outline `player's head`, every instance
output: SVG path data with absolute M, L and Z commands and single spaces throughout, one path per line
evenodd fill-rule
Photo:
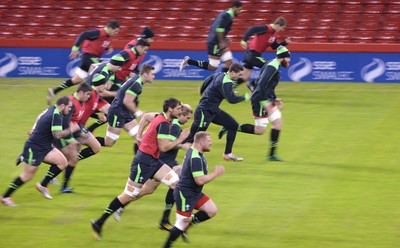
M 78 101 L 84 102 L 88 101 L 91 96 L 92 90 L 91 86 L 89 84 L 85 83 L 80 83 L 76 91 L 76 93 L 74 93 L 75 97 L 76 97 L 80 100 Z
M 238 63 L 232 63 L 229 68 L 228 73 L 229 76 L 231 80 L 236 81 L 240 78 L 242 77 L 243 73 L 243 69 L 244 69 L 242 65 Z
M 274 22 L 274 29 L 276 32 L 280 32 L 284 30 L 286 28 L 287 24 L 287 22 L 285 18 L 281 16 L 277 18 Z
M 63 115 L 68 115 L 72 107 L 72 102 L 68 96 L 61 96 L 61 97 L 57 99 L 56 104 L 57 107 Z
M 200 131 L 196 133 L 194 137 L 194 141 L 193 145 L 197 148 L 201 150 L 201 152 L 206 152 L 211 150 L 212 141 L 209 133 L 205 131 Z
M 178 100 L 174 98 L 169 98 L 165 100 L 164 99 L 163 108 L 163 112 L 169 115 L 172 119 L 177 118 L 181 113 L 181 102 Z
M 150 43 L 154 41 L 154 35 L 155 37 L 154 31 L 147 27 L 144 27 L 144 28 L 141 35 L 140 39 L 143 39 Z
M 239 16 L 240 13 L 243 7 L 243 4 L 239 1 L 233 1 L 232 6 L 233 12 L 234 10 L 234 15 L 235 17 Z
M 146 53 L 147 53 L 148 50 L 150 46 L 150 43 L 144 39 L 138 39 L 135 46 L 137 51 L 140 54 L 138 55 L 142 55 Z
M 102 93 L 106 87 L 108 80 L 104 75 L 97 73 L 94 76 L 93 74 L 92 82 L 91 82 L 97 92 Z
M 117 55 L 112 56 L 109 62 L 109 67 L 111 71 L 115 72 L 121 68 L 125 63 L 125 59 L 119 54 L 115 54 Z
M 178 120 L 179 124 L 183 124 L 182 125 L 189 121 L 191 119 L 193 112 L 193 111 L 192 107 L 188 104 L 182 104 L 181 110 L 181 114 L 178 116 Z
M 150 83 L 154 81 L 155 75 L 154 69 L 155 69 L 152 65 L 148 64 L 143 64 L 143 65 L 139 73 L 139 74 L 142 78 L 142 82 L 145 83 Z
M 281 67 L 282 66 L 286 68 L 289 66 L 290 60 L 290 56 L 291 56 L 290 52 L 287 48 L 283 46 L 279 46 L 277 50 L 276 57 L 276 58 L 280 60 Z
M 120 26 L 118 22 L 115 20 L 110 20 L 107 25 L 106 27 L 106 31 L 108 35 L 113 36 L 117 35 L 118 34 L 120 30 Z

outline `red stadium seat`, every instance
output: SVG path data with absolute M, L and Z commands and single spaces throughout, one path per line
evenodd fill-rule
M 378 42 L 387 43 L 396 43 L 397 41 L 398 31 L 390 31 L 384 30 L 382 31 L 378 31 L 375 38 Z
M 321 30 L 330 30 L 334 24 L 333 22 L 321 22 L 313 26 L 314 29 Z
M 310 21 L 314 19 L 315 17 L 315 13 L 307 12 L 300 12 L 295 14 L 295 20 L 300 21 Z
M 337 13 L 323 12 L 318 14 L 318 19 L 322 22 L 331 22 L 335 21 L 338 15 Z
M 375 35 L 375 31 L 367 31 L 361 30 L 363 31 L 355 31 L 352 36 L 352 39 L 356 41 L 354 42 L 365 43 L 370 43 L 374 42 Z
M 344 4 L 341 11 L 343 13 L 350 13 L 357 14 L 361 12 L 362 8 L 362 6 L 361 5 L 351 4 Z
M 400 14 L 400 4 L 396 4 L 390 3 L 392 4 L 387 5 L 385 13 L 386 12 L 387 14 L 385 15 L 390 14 Z
M 380 27 L 379 22 L 371 21 L 363 21 L 365 22 L 360 22 L 356 27 L 357 30 L 378 30 L 381 26 Z
M 297 6 L 297 10 L 300 12 L 307 12 L 316 13 L 318 10 L 318 4 L 312 3 L 301 3 L 303 4 L 298 4 Z
M 360 21 L 363 22 L 370 21 L 374 21 L 378 23 L 382 21 L 382 15 L 380 14 L 369 14 L 365 13 L 360 16 Z
M 295 4 L 283 4 L 277 3 L 279 4 L 275 4 L 273 9 L 272 13 L 292 13 L 297 9 L 297 5 Z
M 337 20 L 342 22 L 346 21 L 350 22 L 354 22 L 354 23 L 358 21 L 360 17 L 360 15 L 352 13 L 340 13 L 339 15 L 338 13 L 338 18 Z
M 292 40 L 292 42 L 296 43 L 297 42 L 306 42 L 308 37 L 309 31 L 307 30 L 291 30 L 287 32 L 287 36 L 290 36 Z
M 369 4 L 365 5 L 363 9 L 363 13 L 366 13 L 379 14 L 383 13 L 384 9 L 384 5 L 382 4 Z
M 339 11 L 341 7 L 340 4 L 334 4 L 336 3 L 329 4 L 331 3 L 327 3 L 325 4 L 321 4 L 319 8 L 319 12 L 323 12 L 334 13 L 340 12 Z
M 142 7 L 143 10 L 157 11 L 161 11 L 165 9 L 166 4 L 164 2 L 160 1 L 149 1 L 145 3 L 144 3 Z
M 356 26 L 355 22 L 343 21 L 337 21 L 339 22 L 335 22 L 335 26 L 333 28 L 337 30 L 354 30 L 355 26 Z
M 308 40 L 310 42 L 327 43 L 328 41 L 329 33 L 331 33 L 327 30 L 312 30 L 310 33 Z
M 331 32 L 330 36 L 330 40 L 334 42 L 342 42 L 344 40 L 350 40 L 352 36 L 353 32 L 352 30 L 336 30 L 333 32 Z
M 391 30 L 396 31 L 400 31 L 400 27 L 399 24 L 395 23 L 386 23 L 386 22 L 381 26 L 382 30 L 386 30 L 390 31 Z

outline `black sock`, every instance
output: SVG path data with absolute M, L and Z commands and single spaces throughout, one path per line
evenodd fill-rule
M 201 222 L 203 222 L 209 219 L 210 219 L 210 218 L 206 212 L 202 211 L 198 211 L 194 216 L 191 223 L 193 224 L 197 224 Z
M 208 68 L 209 62 L 205 61 L 202 61 L 189 59 L 188 62 L 189 65 L 193 65 L 198 67 L 201 68 L 208 70 Z
M 165 199 L 165 209 L 164 209 L 162 221 L 165 222 L 169 221 L 169 219 L 170 213 L 175 201 L 174 202 L 173 191 L 174 191 L 173 189 L 169 189 L 167 192 Z
M 73 166 L 68 165 L 64 172 L 64 177 L 63 188 L 67 188 L 68 186 L 68 184 L 71 178 L 73 171 L 76 168 Z
M 62 170 L 59 169 L 57 165 L 51 165 L 45 176 L 40 184 L 44 187 L 47 187 L 48 183 L 59 174 Z
M 179 238 L 179 236 L 184 232 L 180 230 L 175 226 L 171 229 L 170 234 L 164 246 L 164 248 L 167 248 L 171 247 L 174 241 Z
M 229 68 L 223 67 L 221 71 L 224 72 L 228 72 Z
M 101 146 L 105 146 L 105 138 L 101 137 L 96 137 L 96 138 L 99 142 L 101 145 Z
M 56 88 L 54 90 L 54 94 L 56 94 L 61 91 L 70 87 L 74 85 L 71 79 L 69 79 L 65 81 L 60 85 Z
M 96 153 L 89 147 L 86 148 L 80 151 L 80 153 L 78 155 L 78 159 L 81 160 L 85 159 L 89 157 L 90 157 Z
M 106 123 L 99 120 L 98 120 L 86 129 L 91 132 L 92 132 L 97 128 L 105 124 Z
M 25 183 L 20 179 L 22 178 L 18 177 L 13 180 L 15 181 L 12 181 L 9 185 L 9 187 L 3 196 L 3 198 L 9 197 L 11 194 L 21 186 Z
M 118 197 L 117 197 L 113 199 L 113 200 L 105 210 L 103 214 L 96 222 L 99 226 L 102 226 L 108 217 L 114 212 L 120 208 L 122 208 L 125 206 L 119 201 Z
M 234 143 L 236 137 L 236 133 L 238 132 L 232 130 L 228 130 L 227 133 L 226 143 L 225 150 L 225 154 L 228 154 L 232 152 L 233 143 Z
M 270 156 L 272 156 L 275 152 L 276 149 L 278 145 L 278 141 L 280 130 L 275 129 L 271 129 L 271 147 Z
M 255 126 L 252 124 L 240 124 L 238 130 L 240 132 L 252 134 L 256 133 L 255 132 Z

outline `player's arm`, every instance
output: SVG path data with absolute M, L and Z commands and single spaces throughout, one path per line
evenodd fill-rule
M 207 165 L 205 164 L 204 164 L 202 159 L 199 157 L 195 157 L 191 159 L 191 163 L 192 173 L 195 183 L 200 186 L 208 183 L 224 173 L 224 167 L 222 166 L 216 166 L 215 170 L 211 173 L 207 174 L 204 174 L 203 167 Z
M 247 48 L 247 42 L 250 37 L 257 34 L 260 34 L 268 32 L 268 27 L 265 25 L 261 25 L 257 26 L 254 26 L 250 27 L 242 39 L 241 44 L 242 47 Z
M 94 40 L 100 37 L 100 30 L 88 30 L 90 31 L 85 31 L 80 34 L 74 44 L 71 50 L 71 52 L 69 56 L 72 59 L 76 58 L 79 53 L 79 49 L 84 40 Z
M 69 127 L 64 129 L 63 128 L 63 119 L 60 114 L 53 114 L 52 124 L 51 129 L 52 134 L 55 139 L 58 139 L 70 137 L 72 134 L 73 133 L 80 130 L 80 128 L 78 124 L 76 123 L 70 123 Z
M 189 129 L 186 129 L 182 131 L 178 138 L 175 137 L 169 133 L 170 127 L 170 125 L 166 122 L 159 124 L 157 138 L 159 149 L 162 152 L 166 152 L 174 148 L 180 144 L 188 137 L 189 133 Z
M 222 87 L 224 96 L 226 100 L 230 103 L 237 103 L 242 101 L 249 100 L 249 96 L 247 92 L 244 96 L 239 96 L 235 95 L 234 90 L 233 83 L 231 82 L 225 82 L 227 83 L 223 83 Z
M 156 116 L 156 115 L 160 113 L 155 112 L 151 112 L 149 113 L 145 113 L 142 117 L 139 124 L 138 129 L 136 136 L 136 140 L 140 142 L 141 138 L 143 134 L 144 130 Z
M 135 114 L 138 110 L 136 105 L 135 100 L 137 97 L 137 93 L 135 92 L 130 88 L 125 92 L 125 95 L 123 101 L 124 106 L 132 113 Z
M 275 50 L 280 46 L 287 46 L 290 42 L 291 44 L 291 38 L 289 37 L 287 37 L 283 42 L 279 43 L 275 40 L 273 44 L 271 44 L 271 47 L 274 51 Z
M 271 81 L 274 76 L 278 71 L 275 67 L 268 65 L 265 71 L 261 73 L 260 77 L 260 81 L 256 82 L 260 84 L 259 88 L 263 90 L 260 91 L 261 97 L 261 104 L 264 105 L 269 103 L 270 102 L 270 98 L 268 95 L 269 92 L 274 92 L 272 87 L 272 83 Z

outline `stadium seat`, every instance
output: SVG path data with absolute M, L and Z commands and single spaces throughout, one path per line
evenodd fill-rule
M 390 3 L 392 4 L 387 5 L 385 13 L 387 14 L 385 15 L 390 14 L 400 14 L 400 4 L 396 4 Z
M 166 5 L 165 2 L 161 1 L 147 1 L 141 6 L 143 10 L 157 11 L 161 11 L 165 9 Z
M 313 29 L 320 30 L 330 30 L 334 24 L 333 22 L 322 22 L 318 23 L 319 24 L 313 26 Z
M 330 41 L 333 42 L 345 43 L 350 41 L 352 36 L 353 30 L 336 30 L 332 32 L 331 33 L 329 36 Z
M 361 12 L 362 8 L 362 6 L 361 5 L 351 4 L 344 4 L 342 7 L 342 8 L 341 12 L 344 13 L 348 13 L 357 14 Z
M 309 32 L 311 33 L 310 34 L 308 38 L 308 41 L 311 42 L 325 43 L 328 42 L 328 38 L 330 31 L 326 30 L 313 30 Z
M 377 30 L 382 27 L 381 26 L 379 23 L 380 22 L 372 21 L 362 21 L 364 22 L 360 22 L 356 27 L 356 30 Z
M 345 21 L 354 23 L 357 22 L 360 17 L 358 14 L 352 13 L 342 13 L 338 14 L 338 18 L 337 20 L 342 22 L 346 22 Z
M 356 25 L 356 23 L 355 22 L 343 21 L 339 21 L 335 22 L 335 23 L 333 27 L 336 30 L 354 30 L 354 29 Z
M 295 18 L 294 19 L 298 21 L 310 21 L 314 19 L 315 15 L 315 13 L 307 12 L 299 12 L 295 14 Z
M 319 6 L 319 12 L 320 12 L 324 13 L 322 12 L 334 13 L 338 13 L 340 11 L 341 5 L 337 3 L 324 3 Z
M 399 24 L 395 23 L 389 23 L 391 22 L 387 23 L 385 21 L 383 25 L 381 25 L 382 30 L 387 30 L 400 31 L 400 27 Z
M 297 9 L 297 5 L 295 4 L 286 4 L 276 3 L 278 4 L 274 4 L 274 7 L 272 13 L 292 13 L 296 11 Z
M 378 32 L 375 37 L 376 41 L 384 43 L 396 43 L 397 41 L 398 31 L 394 31 L 382 30 L 383 31 L 378 31 Z
M 362 13 L 364 14 L 360 15 L 360 21 L 363 22 L 374 21 L 378 23 L 382 21 L 382 15 L 380 14 L 374 14 Z
M 300 12 L 307 12 L 316 13 L 318 9 L 318 4 L 314 3 L 302 3 L 297 5 L 297 11 Z
M 384 5 L 382 4 L 366 4 L 365 6 L 364 4 L 363 10 L 362 12 L 364 13 L 379 14 L 383 13 L 384 9 Z
M 355 40 L 355 42 L 364 43 L 370 43 L 374 42 L 375 35 L 375 31 L 361 30 L 357 31 L 354 31 L 352 37 L 353 40 Z
M 337 13 L 325 12 L 323 12 L 318 14 L 318 19 L 322 22 L 334 22 L 336 19 L 338 15 Z
M 309 32 L 308 30 L 291 30 L 287 32 L 287 36 L 292 38 L 292 42 L 306 42 Z

